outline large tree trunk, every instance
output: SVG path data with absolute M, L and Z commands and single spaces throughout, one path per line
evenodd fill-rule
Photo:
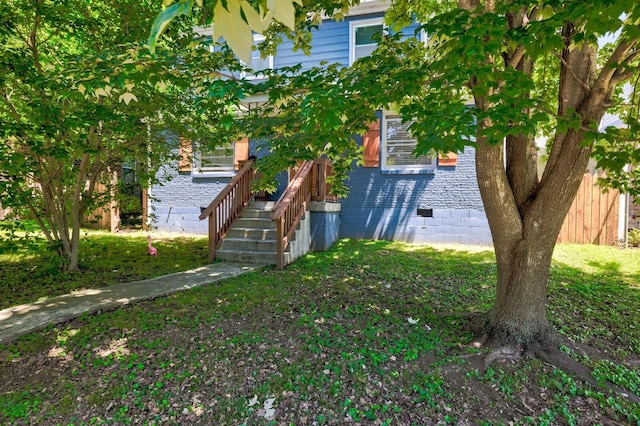
M 524 343 L 544 336 L 547 330 L 546 311 L 546 286 L 553 247 L 549 248 L 543 246 L 540 241 L 528 241 L 523 240 L 517 244 L 511 253 L 506 253 L 512 262 L 506 268 L 499 271 L 495 304 L 490 316 L 491 328 L 491 339 L 496 343 Z
M 594 49 L 587 46 L 580 48 L 567 46 L 562 56 L 558 110 L 558 116 L 571 119 L 574 110 L 580 121 L 580 125 L 556 134 L 552 151 L 542 179 L 538 181 L 534 140 L 532 135 L 511 136 L 506 139 L 505 146 L 491 145 L 484 141 L 481 125 L 476 152 L 476 166 L 480 191 L 491 230 L 496 256 L 498 274 L 495 304 L 489 316 L 489 327 L 486 331 L 492 345 L 515 344 L 526 346 L 530 343 L 544 341 L 549 331 L 546 313 L 548 276 L 554 247 L 565 217 L 574 199 L 588 163 L 591 145 L 584 143 L 586 132 L 599 122 L 604 112 L 603 104 L 607 96 L 595 95 L 590 88 L 593 83 L 593 73 L 596 68 Z M 532 65 L 525 56 L 517 69 L 530 75 Z M 572 29 L 569 24 L 565 30 L 568 40 Z M 481 108 L 483 100 L 476 103 Z
M 552 119 L 557 120 L 557 129 L 542 177 L 538 179 L 536 146 L 528 125 L 519 128 L 520 134 L 510 132 L 503 141 L 490 140 L 495 133 L 492 127 L 510 125 L 515 130 L 523 116 L 531 118 L 530 102 L 519 103 L 532 95 L 524 84 L 518 98 L 512 99 L 502 90 L 508 86 L 511 72 L 518 71 L 521 77 L 532 79 L 534 63 L 522 45 L 504 43 L 505 49 L 499 53 L 504 63 L 498 64 L 496 52 L 487 51 L 484 64 L 498 73 L 507 70 L 505 80 L 483 79 L 484 75 L 470 77 L 469 83 L 479 115 L 476 143 L 476 168 L 479 187 L 492 235 L 497 265 L 497 279 L 495 303 L 485 321 L 471 323 L 478 335 L 475 344 L 497 347 L 485 357 L 485 367 L 500 358 L 516 358 L 526 352 L 558 367 L 597 387 L 603 384 L 594 379 L 589 369 L 560 350 L 559 345 L 564 344 L 576 350 L 580 347 L 552 330 L 546 319 L 547 285 L 553 252 L 559 232 L 586 170 L 593 143 L 592 133 L 597 130 L 615 86 L 631 76 L 628 61 L 636 59 L 637 52 L 632 51 L 638 40 L 621 40 L 604 67 L 597 74 L 596 45 L 584 40 L 578 44 L 575 39 L 584 25 L 565 21 L 561 32 L 564 44 L 559 63 L 557 111 Z M 507 22 L 510 29 L 518 31 L 537 18 L 539 10 L 535 7 L 507 12 Z M 458 7 L 474 13 L 494 13 L 495 1 L 485 1 L 483 11 L 476 0 L 458 0 Z M 503 113 L 492 115 L 498 98 L 513 108 L 524 105 L 509 124 Z M 621 394 L 634 403 L 640 402 L 639 397 L 611 383 L 604 386 Z
M 479 141 L 476 153 L 476 164 L 479 186 L 491 230 L 496 256 L 498 277 L 495 303 L 489 318 L 489 328 L 487 332 L 492 345 L 500 346 L 507 343 L 525 344 L 531 340 L 544 335 L 547 331 L 546 310 L 546 284 L 553 247 L 543 235 L 549 235 L 549 232 L 531 232 L 531 220 L 526 220 L 521 215 L 503 163 L 503 146 L 495 146 Z
M 586 168 L 588 155 L 571 164 L 564 164 L 566 173 L 563 179 L 555 179 L 542 186 L 538 185 L 529 198 L 520 196 L 518 201 L 512 186 L 502 161 L 503 147 L 479 142 L 476 154 L 476 165 L 480 190 L 491 230 L 496 256 L 498 274 L 495 304 L 490 314 L 488 335 L 494 346 L 509 343 L 526 344 L 535 340 L 544 339 L 548 331 L 546 316 L 546 289 L 550 265 L 556 240 Z M 579 132 L 574 132 L 570 139 L 580 139 Z M 528 180 L 526 173 L 522 170 L 523 179 Z

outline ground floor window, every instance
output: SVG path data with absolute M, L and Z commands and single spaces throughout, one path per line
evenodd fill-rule
M 423 156 L 415 157 L 414 150 L 418 141 L 411 133 L 409 129 L 411 122 L 402 122 L 402 118 L 398 115 L 390 114 L 383 114 L 381 134 L 381 157 L 383 170 L 401 170 L 424 169 L 436 168 L 436 158 L 429 156 Z
M 197 164 L 198 170 L 202 172 L 230 172 L 234 171 L 235 158 L 234 151 L 234 144 L 230 144 L 225 146 L 220 146 L 213 148 L 205 148 L 200 150 L 199 156 L 199 164 Z

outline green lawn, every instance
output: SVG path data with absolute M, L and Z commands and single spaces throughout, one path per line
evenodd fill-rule
M 153 246 L 158 249 L 159 256 L 155 257 L 149 255 L 147 244 L 147 234 L 142 232 L 113 234 L 96 231 L 86 231 L 81 242 L 79 261 L 81 272 L 61 272 L 59 259 L 47 250 L 47 246 L 43 240 L 37 240 L 29 245 L 15 245 L 0 239 L 0 309 L 89 288 L 100 288 L 115 284 L 149 278 L 186 270 L 205 264 L 207 260 L 207 238 L 200 236 L 182 236 L 167 234 L 153 235 Z
M 492 251 L 465 247 L 429 247 L 386 242 L 341 240 L 328 252 L 310 254 L 281 271 L 269 268 L 190 291 L 53 326 L 0 347 L 0 424 L 129 424 L 306 425 L 541 424 L 640 424 L 640 407 L 601 388 L 594 388 L 539 360 L 499 361 L 484 369 L 485 351 L 469 347 L 472 337 L 466 326 L 471 313 L 486 311 L 492 303 L 496 270 Z M 571 354 L 591 367 L 597 380 L 611 380 L 628 391 L 640 395 L 640 261 L 640 250 L 565 245 L 557 248 L 549 286 L 549 318 L 561 333 L 591 347 L 589 354 Z M 115 237 L 95 237 L 94 246 L 113 255 L 110 244 L 127 245 Z M 147 263 L 144 241 L 138 236 L 130 250 Z M 31 279 L 29 284 L 37 288 L 40 279 Z

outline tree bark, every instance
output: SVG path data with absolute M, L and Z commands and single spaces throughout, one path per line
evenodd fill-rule
M 490 325 L 489 336 L 495 345 L 510 343 L 526 344 L 534 340 L 544 338 L 548 330 L 546 315 L 546 287 L 553 250 L 565 216 L 572 202 L 586 168 L 586 160 L 568 164 L 563 160 L 562 165 L 571 170 L 559 186 L 559 180 L 549 181 L 545 187 L 540 186 L 527 198 L 516 199 L 505 169 L 499 160 L 502 148 L 479 143 L 476 153 L 476 163 L 479 185 L 491 231 L 496 255 L 498 275 L 495 304 L 490 314 Z M 573 132 L 569 139 L 580 139 L 579 132 Z
M 479 186 L 492 235 L 496 258 L 498 275 L 494 308 L 490 314 L 488 335 L 491 345 L 499 346 L 508 343 L 525 343 L 546 333 L 547 325 L 545 312 L 546 306 L 546 280 L 553 246 L 545 252 L 533 237 L 525 238 L 525 222 L 521 216 L 503 164 L 503 146 L 492 146 L 485 142 L 479 140 L 476 152 L 476 164 Z
M 596 65 L 594 47 L 585 45 L 579 48 L 571 46 L 572 28 L 568 23 L 563 33 L 568 41 L 562 54 L 558 106 L 558 120 L 577 123 L 557 131 L 549 161 L 539 183 L 537 176 L 533 139 L 531 135 L 509 136 L 504 146 L 491 146 L 483 140 L 483 122 L 480 127 L 476 155 L 476 165 L 479 187 L 492 235 L 496 257 L 498 274 L 495 304 L 489 315 L 489 327 L 486 331 L 491 345 L 517 344 L 524 346 L 546 340 L 550 329 L 546 317 L 547 282 L 553 252 L 558 235 L 587 167 L 592 145 L 585 143 L 586 132 L 599 122 L 604 113 L 604 106 L 611 93 L 612 87 L 597 91 L 592 90 Z M 525 57 L 520 63 L 522 72 L 530 72 L 530 65 Z M 477 106 L 481 108 L 486 106 L 476 100 Z

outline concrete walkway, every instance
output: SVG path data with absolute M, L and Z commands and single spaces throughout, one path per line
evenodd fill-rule
M 107 310 L 131 303 L 151 299 L 219 281 L 226 278 L 239 275 L 262 267 L 264 265 L 227 263 L 222 262 L 209 265 L 183 272 L 176 273 L 147 280 L 125 283 L 99 289 L 91 289 L 56 297 L 33 303 L 13 307 L 0 311 L 0 343 L 7 343 L 26 333 L 43 328 L 50 324 L 56 324 L 76 318 L 86 313 L 92 313 L 102 310 Z

